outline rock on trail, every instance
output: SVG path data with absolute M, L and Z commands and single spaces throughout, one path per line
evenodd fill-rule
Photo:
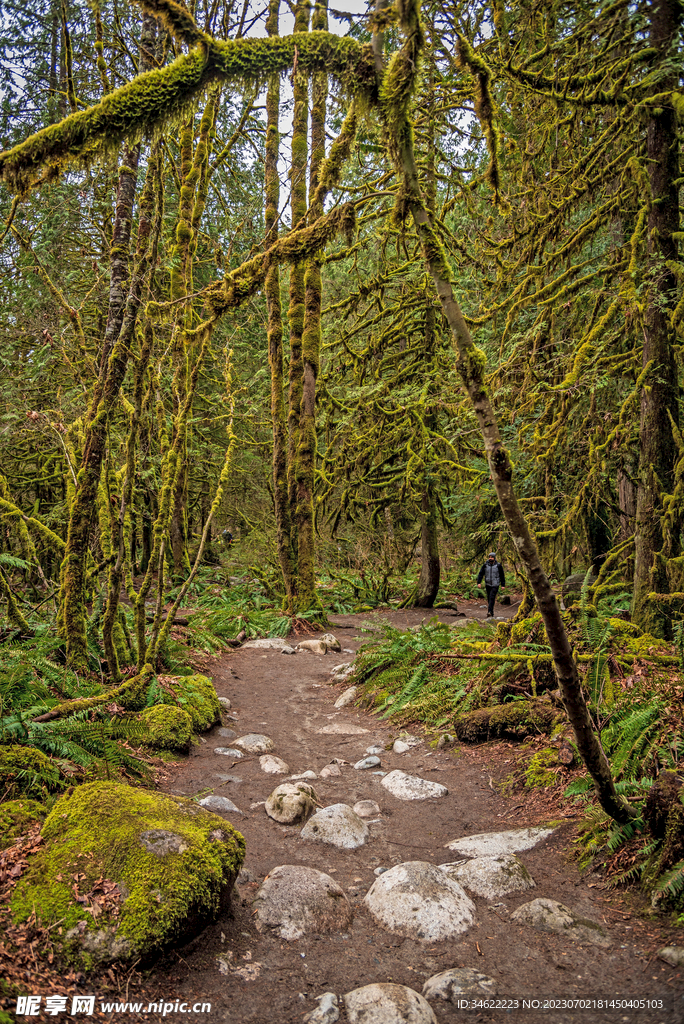
M 457 839 L 445 844 L 447 848 L 465 857 L 495 856 L 502 854 L 510 854 L 531 849 L 544 839 L 553 834 L 555 830 L 551 828 L 538 826 L 500 832 L 484 833 Z
M 265 803 L 265 809 L 268 816 L 281 824 L 294 824 L 306 820 L 314 811 L 318 803 L 318 799 L 315 790 L 309 784 L 302 782 L 285 782 L 278 786 L 270 795 Z
M 458 883 L 451 879 L 437 867 L 427 862 L 414 861 L 396 865 L 378 877 L 365 897 L 364 902 L 373 919 L 383 928 L 407 938 L 435 942 L 462 934 L 473 924 L 475 917 L 475 906 Z
M 409 775 L 399 770 L 393 770 L 382 779 L 381 785 L 399 800 L 422 800 L 447 796 L 448 790 L 444 785 L 426 780 L 419 777 Z
M 423 996 L 406 986 L 389 983 L 375 983 L 354 990 L 344 995 L 344 1002 L 349 1024 L 437 1024 L 437 1020 L 429 1004 Z
M 566 906 L 552 899 L 538 898 L 517 908 L 511 916 L 511 921 L 523 925 L 528 925 L 538 930 L 560 934 L 578 943 L 588 943 L 608 947 L 611 942 L 603 927 L 597 923 L 580 916 Z
M 257 930 L 261 931 L 272 930 L 285 940 L 297 940 L 306 934 L 345 931 L 351 923 L 353 915 L 351 906 L 341 887 L 328 875 L 314 868 L 298 865 L 282 865 L 273 869 L 260 888 L 254 901 Z
M 487 900 L 492 900 L 535 887 L 535 882 L 521 861 L 514 854 L 502 854 L 497 856 L 487 857 L 480 857 L 465 861 L 440 865 L 440 869 L 453 879 L 475 894 Z
M 367 825 L 347 804 L 339 803 L 324 808 L 316 812 L 309 820 L 300 833 L 302 839 L 317 842 L 327 843 L 342 849 L 355 849 L 365 844 L 371 836 Z

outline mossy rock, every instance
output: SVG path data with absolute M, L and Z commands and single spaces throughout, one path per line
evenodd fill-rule
M 465 714 L 455 721 L 454 728 L 458 739 L 465 742 L 480 742 L 499 737 L 518 739 L 541 733 L 549 733 L 561 718 L 561 713 L 547 701 L 514 701 L 514 702 L 482 708 Z
M 58 768 L 45 754 L 33 747 L 12 744 L 0 747 L 0 793 L 5 797 L 12 800 L 22 797 L 27 797 L 36 800 L 44 799 L 47 794 L 64 788 L 65 783 Z
M 11 800 L 0 804 L 0 849 L 4 849 L 12 845 L 17 838 L 28 833 L 33 825 L 40 824 L 48 813 L 45 807 L 40 803 L 34 800 L 26 798 L 25 799 Z
M 190 714 L 193 732 L 201 732 L 210 729 L 213 725 L 221 722 L 221 709 L 212 680 L 200 673 L 185 677 L 176 677 L 171 684 L 175 697 L 175 701 L 171 694 L 165 693 L 161 700 L 161 704 L 175 704 Z
M 171 705 L 157 705 L 144 710 L 141 717 L 147 729 L 146 744 L 155 749 L 183 752 L 188 752 L 192 735 L 192 720 L 190 714 L 183 708 Z
M 244 859 L 244 839 L 228 822 L 186 799 L 110 782 L 95 782 L 78 787 L 74 792 L 59 799 L 42 828 L 45 845 L 29 859 L 29 867 L 18 883 L 9 905 L 15 922 L 25 922 L 35 910 L 45 926 L 60 922 L 62 935 L 52 934 L 61 943 L 67 959 L 87 965 L 95 961 L 130 959 L 147 961 L 161 949 L 188 941 L 228 906 L 231 890 Z
M 546 642 L 546 637 L 540 612 L 536 612 L 531 616 L 514 622 L 510 632 L 510 640 L 512 644 L 517 644 L 522 643 L 529 638 L 537 642 Z
M 525 786 L 529 788 L 546 788 L 555 784 L 558 780 L 557 772 L 553 770 L 560 764 L 557 748 L 548 747 L 538 751 L 532 756 L 525 769 Z

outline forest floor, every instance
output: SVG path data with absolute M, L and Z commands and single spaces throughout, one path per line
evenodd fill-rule
M 276 650 L 240 649 L 213 659 L 204 668 L 213 678 L 218 694 L 231 700 L 230 720 L 204 735 L 187 760 L 171 767 L 164 789 L 177 795 L 227 795 L 241 810 L 230 819 L 246 838 L 247 858 L 232 900 L 232 915 L 221 918 L 186 948 L 170 951 L 147 978 L 144 988 L 164 999 L 193 999 L 212 1002 L 211 1020 L 235 1024 L 297 1024 L 316 1006 L 315 997 L 329 990 L 340 995 L 371 982 L 396 982 L 420 991 L 427 978 L 450 967 L 472 967 L 496 980 L 500 998 L 663 999 L 663 1010 L 603 1009 L 464 1013 L 448 1002 L 432 1003 L 438 1022 L 548 1019 L 556 1024 L 635 1021 L 680 1024 L 684 1018 L 684 969 L 675 969 L 656 958 L 659 947 L 681 941 L 681 932 L 654 921 L 648 907 L 637 895 L 606 889 L 598 872 L 580 874 L 570 852 L 579 814 L 536 789 L 504 796 L 501 785 L 514 766 L 515 750 L 503 741 L 435 750 L 425 741 L 401 756 L 388 749 L 381 755 L 382 771 L 397 769 L 445 784 L 450 792 L 442 799 L 400 801 L 383 789 L 379 775 L 352 767 L 372 745 L 387 747 L 398 733 L 397 728 L 349 705 L 338 711 L 332 706 L 342 688 L 329 685 L 331 667 L 351 659 L 367 637 L 360 629 L 374 614 L 332 616 L 332 628 L 346 654 L 285 656 Z M 551 836 L 519 856 L 536 882 L 536 890 L 510 897 L 494 905 L 476 897 L 477 923 L 457 939 L 423 945 L 377 927 L 362 903 L 377 868 L 417 860 L 438 864 L 456 859 L 444 844 L 462 836 L 547 823 L 553 819 L 558 826 Z M 256 755 L 234 761 L 213 751 L 231 743 L 226 725 L 237 735 L 266 733 L 294 775 L 342 760 L 340 776 L 313 781 L 321 805 L 375 799 L 382 809 L 367 844 L 353 851 L 301 840 L 298 827 L 281 826 L 266 815 L 262 801 L 287 777 L 263 773 Z M 252 903 L 262 881 L 278 865 L 308 865 L 332 875 L 349 896 L 355 918 L 347 933 L 314 935 L 289 942 L 257 931 Z M 612 943 L 607 951 L 511 923 L 514 908 L 538 896 L 555 899 L 604 926 Z M 375 613 L 404 628 L 429 620 L 435 612 L 414 609 Z M 348 735 L 321 733 L 330 723 L 350 724 L 366 731 Z M 469 617 L 483 618 L 486 612 L 479 600 L 459 604 Z M 444 621 L 458 622 L 453 613 L 441 612 Z M 514 615 L 516 603 L 496 613 Z

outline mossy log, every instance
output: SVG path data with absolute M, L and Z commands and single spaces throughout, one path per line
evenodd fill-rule
M 509 703 L 482 708 L 463 715 L 454 722 L 454 729 L 459 740 L 473 743 L 501 737 L 512 739 L 521 739 L 530 735 L 548 734 L 562 717 L 560 712 L 547 701 L 516 701 Z

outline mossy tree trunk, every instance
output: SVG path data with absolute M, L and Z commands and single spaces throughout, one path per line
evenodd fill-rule
M 322 288 L 320 258 L 315 253 L 306 261 L 305 282 L 305 305 L 302 344 L 302 361 L 303 381 L 296 469 L 297 495 L 297 510 L 296 519 L 298 548 L 297 565 L 297 608 L 302 612 L 317 606 L 315 579 L 314 495 L 316 443 L 316 380 L 318 375 L 321 343 L 321 320 Z M 323 214 L 323 202 L 317 195 L 320 168 L 325 156 L 325 129 L 328 82 L 325 72 L 317 72 L 312 79 L 311 143 L 309 193 L 311 206 L 310 219 L 312 223 Z M 312 30 L 326 31 L 328 27 L 327 0 L 321 0 L 316 5 L 312 21 Z
M 273 493 L 277 538 L 277 552 L 283 578 L 286 610 L 292 613 L 295 587 L 287 467 L 287 435 L 285 415 L 283 353 L 283 329 L 279 267 L 276 262 L 267 272 L 264 287 L 268 312 L 268 345 L 271 382 L 271 411 L 273 438 Z M 273 75 L 269 83 L 266 100 L 267 124 L 265 155 L 265 224 L 266 230 L 265 247 L 269 247 L 278 238 L 278 218 L 280 199 L 280 182 L 278 168 L 279 146 L 280 81 L 278 75 Z M 277 36 L 279 32 L 279 12 L 280 0 L 270 0 L 269 15 L 266 26 L 269 36 Z
M 437 509 L 431 483 L 427 481 L 425 485 L 422 497 L 421 518 L 421 568 L 415 605 L 419 607 L 432 608 L 438 594 L 440 583 L 440 564 Z
M 650 109 L 647 130 L 647 166 L 651 195 L 647 232 L 650 260 L 650 285 L 644 319 L 643 366 L 652 368 L 641 390 L 640 407 L 640 446 L 637 479 L 634 581 L 632 619 L 643 631 L 667 638 L 671 637 L 671 624 L 667 605 L 648 600 L 650 592 L 667 593 L 669 589 L 665 560 L 659 556 L 664 544 L 661 521 L 662 495 L 672 493 L 677 452 L 672 426 L 678 424 L 679 387 L 674 347 L 675 334 L 671 319 L 676 302 L 677 282 L 673 268 L 678 259 L 677 243 L 672 235 L 679 230 L 679 150 L 676 113 L 671 102 Z M 659 64 L 667 59 L 674 45 L 684 13 L 679 0 L 654 0 L 650 7 L 650 44 L 657 53 Z M 678 74 L 674 71 L 666 81 L 658 80 L 657 91 L 678 88 Z
M 598 798 L 605 811 L 618 822 L 627 822 L 637 814 L 616 791 L 607 759 L 593 731 L 578 672 L 554 592 L 542 567 L 536 543 L 518 503 L 513 484 L 513 468 L 501 438 L 495 412 L 484 381 L 485 353 L 475 345 L 453 291 L 451 269 L 427 208 L 420 183 L 413 145 L 413 128 L 408 115 L 409 104 L 415 82 L 423 40 L 417 0 L 408 0 L 402 11 L 402 26 L 406 37 L 403 47 L 394 57 L 380 84 L 380 104 L 388 135 L 391 153 L 401 176 L 405 202 L 412 215 L 426 264 L 434 282 L 443 312 L 451 329 L 457 354 L 457 367 L 477 420 L 484 443 L 493 484 L 511 536 L 529 577 L 545 626 L 566 710 L 574 731 L 578 747 L 594 782 Z M 374 36 L 374 52 L 382 54 L 382 35 L 377 31 Z

